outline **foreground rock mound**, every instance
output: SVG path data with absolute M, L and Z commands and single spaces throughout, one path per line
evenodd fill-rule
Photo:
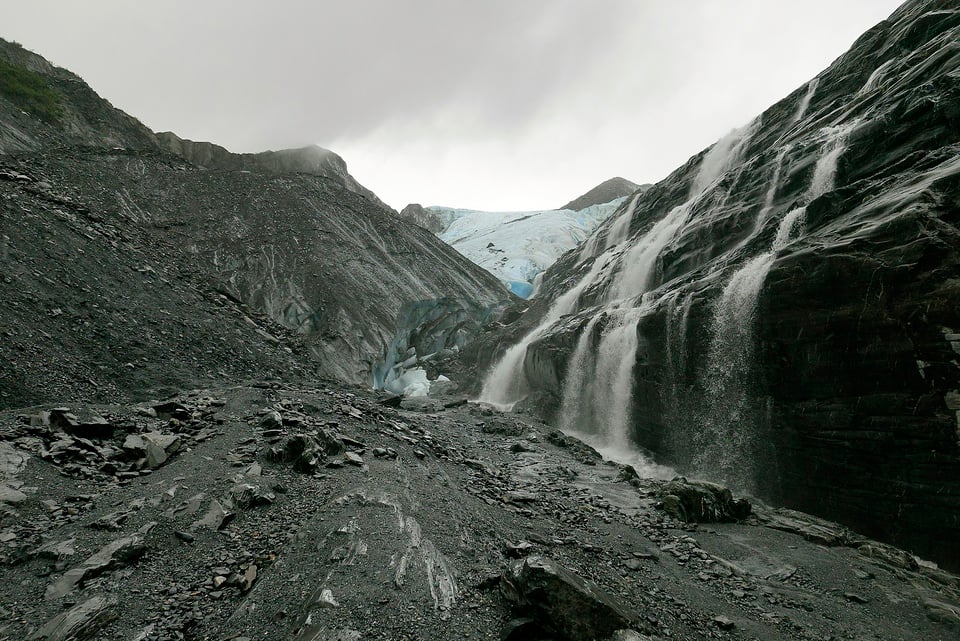
M 562 639 L 573 641 L 588 641 L 610 637 L 615 631 L 631 626 L 632 617 L 623 605 L 618 603 L 602 590 L 562 567 L 548 557 L 532 556 L 515 562 L 501 578 L 500 588 L 506 599 L 515 605 L 520 613 L 532 616 L 545 630 L 554 632 Z
M 0 637 L 22 639 L 139 639 L 143 641 L 247 638 L 268 641 L 296 639 L 546 640 L 755 638 L 770 641 L 820 641 L 831 638 L 919 641 L 953 638 L 960 597 L 958 578 L 905 552 L 802 514 L 760 511 L 759 518 L 701 526 L 679 520 L 656 507 L 670 483 L 625 474 L 625 467 L 584 456 L 572 440 L 547 439 L 550 427 L 520 414 L 507 418 L 475 405 L 442 405 L 430 414 L 379 404 L 381 397 L 365 388 L 301 387 L 264 383 L 183 392 L 160 403 L 105 406 L 72 405 L 75 417 L 102 416 L 119 426 L 139 417 L 151 421 L 189 420 L 193 434 L 210 433 L 207 439 L 186 438 L 180 450 L 161 466 L 120 477 L 102 474 L 65 478 L 58 462 L 30 455 L 36 437 L 17 411 L 0 411 L 0 460 L 4 483 L 25 495 L 18 504 L 0 506 Z M 297 466 L 310 439 L 318 450 L 309 465 Z M 298 458 L 274 459 L 291 442 Z

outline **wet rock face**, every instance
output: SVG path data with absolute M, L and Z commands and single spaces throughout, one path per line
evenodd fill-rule
M 483 372 L 503 350 L 526 335 L 577 287 L 576 304 L 532 339 L 521 362 L 524 383 L 542 414 L 592 435 L 624 434 L 682 472 L 720 482 L 782 504 L 822 515 L 958 568 L 960 557 L 951 542 L 960 534 L 960 212 L 960 93 L 958 89 L 960 16 L 952 2 L 911 1 L 867 33 L 826 71 L 646 191 L 633 208 L 614 215 L 585 247 L 568 253 L 547 272 L 540 300 L 520 322 L 476 346 L 471 354 Z

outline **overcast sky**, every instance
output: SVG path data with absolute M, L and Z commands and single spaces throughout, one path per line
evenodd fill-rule
M 861 33 L 889 15 L 900 3 L 896 0 L 507 0 L 153 0 L 149 2 L 122 0 L 0 0 L 0 37 L 13 40 L 82 76 L 97 92 L 156 131 L 172 130 L 184 138 L 213 141 L 237 153 L 318 144 L 343 155 L 353 175 L 397 209 L 409 202 L 497 210 L 557 207 L 607 178 L 619 175 L 640 183 L 658 181 L 686 159 L 810 79 L 844 52 Z

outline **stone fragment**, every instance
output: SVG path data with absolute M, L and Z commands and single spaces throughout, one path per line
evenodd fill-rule
M 857 550 L 861 555 L 879 560 L 885 563 L 901 569 L 914 571 L 919 569 L 919 564 L 914 556 L 900 549 L 884 544 L 876 542 L 872 542 L 861 545 Z
M 535 619 L 541 626 L 571 641 L 589 641 L 610 636 L 617 630 L 629 627 L 633 618 L 627 609 L 598 587 L 565 569 L 549 558 L 540 556 L 531 556 L 513 563 L 501 577 L 500 588 L 505 598 L 515 605 L 519 614 Z
M 339 603 L 335 598 L 332 592 L 329 588 L 323 588 L 317 600 L 317 604 L 321 607 L 328 608 L 334 608 L 339 607 Z
M 928 617 L 932 620 L 960 630 L 960 606 L 929 597 L 925 597 L 920 599 Z
M 533 452 L 534 450 L 530 444 L 527 440 L 520 440 L 520 441 L 513 443 L 510 448 L 510 452 L 517 453 Z
M 258 568 L 255 564 L 251 564 L 246 569 L 240 578 L 239 585 L 241 592 L 247 592 L 252 588 L 258 574 Z
M 307 473 L 314 473 L 326 456 L 339 454 L 345 451 L 343 443 L 333 434 L 327 430 L 320 430 L 314 434 L 303 433 L 291 435 L 268 451 L 267 457 L 274 461 L 291 463 L 296 470 Z
M 361 468 L 364 464 L 362 457 L 354 452 L 348 451 L 344 453 L 344 458 L 347 463 L 354 465 Z
M 153 410 L 157 418 L 166 420 L 175 419 L 182 421 L 188 420 L 193 417 L 187 407 L 180 403 L 175 401 L 169 401 L 153 405 L 151 409 Z
M 147 551 L 147 547 L 140 536 L 136 535 L 118 539 L 106 545 L 80 565 L 69 570 L 56 581 L 48 586 L 44 597 L 48 600 L 60 598 L 68 594 L 81 582 L 99 575 L 113 568 L 122 566 L 139 558 Z
M 14 477 L 25 467 L 28 459 L 27 455 L 6 442 L 0 442 L 0 480 Z
M 511 558 L 520 558 L 526 556 L 534 549 L 534 545 L 528 541 L 520 541 L 515 544 L 511 544 L 507 545 L 504 551 L 507 556 Z
M 76 540 L 73 538 L 61 541 L 53 541 L 45 544 L 38 548 L 35 553 L 38 557 L 60 561 L 76 553 L 74 545 Z
M 117 618 L 117 601 L 111 597 L 95 596 L 50 619 L 45 625 L 29 637 L 29 641 L 82 641 L 98 638 L 101 629 Z
M 66 423 L 63 428 L 68 433 L 81 438 L 98 440 L 112 438 L 114 431 L 114 426 L 107 420 L 99 416 L 95 416 L 88 419 Z
M 117 511 L 102 516 L 89 524 L 90 528 L 112 531 L 119 531 L 122 527 L 123 523 L 129 518 L 129 512 L 123 512 Z
M 385 407 L 395 408 L 400 409 L 403 399 L 403 397 L 399 395 L 393 395 L 391 394 L 382 399 L 378 401 L 378 404 Z
M 225 510 L 219 501 L 212 499 L 208 510 L 202 518 L 193 523 L 193 528 L 201 527 L 205 527 L 215 531 L 219 531 L 228 525 L 236 515 Z
M 230 491 L 229 498 L 230 503 L 237 509 L 241 510 L 264 505 L 268 505 L 274 502 L 276 498 L 274 493 L 264 490 L 263 488 L 246 483 L 240 483 L 235 485 Z
M 69 411 L 69 408 L 63 407 L 50 409 L 50 425 L 55 428 L 63 430 L 68 432 L 74 428 L 79 426 L 80 422 L 77 416 Z
M 530 617 L 513 618 L 502 626 L 500 634 L 500 641 L 527 641 L 531 639 L 536 639 L 543 638 L 546 633 L 535 619 Z
M 729 618 L 723 615 L 719 615 L 714 617 L 713 617 L 712 621 L 715 626 L 722 630 L 733 630 L 736 626 L 735 622 Z
M 860 539 L 854 533 L 840 525 L 800 512 L 784 508 L 771 511 L 762 510 L 758 515 L 760 522 L 767 527 L 797 534 L 809 541 L 822 545 L 828 546 L 851 545 Z
M 260 421 L 260 427 L 265 430 L 279 429 L 283 427 L 283 420 L 281 414 L 275 410 L 270 410 L 264 413 Z
M 145 446 L 146 452 L 147 466 L 151 469 L 156 469 L 165 463 L 169 457 L 179 450 L 181 442 L 180 436 L 176 434 L 164 434 L 157 432 L 151 432 L 142 435 L 142 439 Z
M 659 492 L 662 509 L 675 518 L 687 522 L 725 522 L 742 520 L 750 514 L 752 507 L 746 499 L 734 499 L 730 490 L 717 484 L 704 481 L 689 481 L 683 478 L 678 478 L 665 484 Z
M 6 484 L 0 484 L 0 503 L 11 505 L 17 505 L 26 501 L 27 497 L 24 493 Z
M 504 502 L 516 504 L 533 503 L 539 500 L 539 495 L 533 492 L 522 490 L 516 490 L 505 493 L 502 498 Z

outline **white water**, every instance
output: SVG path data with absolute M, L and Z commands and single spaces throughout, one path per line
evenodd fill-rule
M 508 412 L 517 402 L 525 397 L 529 390 L 523 371 L 523 365 L 527 349 L 532 343 L 540 337 L 560 318 L 576 310 L 581 293 L 613 265 L 608 256 L 604 254 L 595 259 L 588 273 L 574 286 L 554 301 L 539 325 L 526 335 L 515 345 L 508 349 L 487 376 L 478 400 L 495 406 Z
M 807 90 L 799 105 L 792 124 L 795 124 L 801 120 L 805 116 L 819 83 L 819 77 L 816 77 L 808 82 Z
M 779 184 L 784 160 L 786 155 L 790 150 L 792 146 L 788 144 L 780 148 L 777 155 L 775 163 L 775 168 L 771 183 L 765 196 L 764 205 L 760 215 L 765 218 L 766 214 L 772 209 L 773 204 Z
M 763 458 L 758 454 L 762 448 L 761 435 L 754 425 L 757 421 L 752 394 L 756 340 L 755 335 L 759 297 L 768 274 L 778 254 L 797 236 L 805 220 L 806 206 L 788 212 L 780 222 L 769 250 L 753 258 L 732 275 L 715 306 L 712 324 L 713 329 L 707 364 L 702 381 L 707 403 L 699 430 L 694 437 L 697 454 L 694 459 L 694 467 L 702 473 L 746 491 L 755 491 L 757 465 Z M 834 189 L 838 160 L 846 149 L 847 138 L 857 123 L 856 121 L 837 127 L 825 128 L 826 139 L 805 197 L 809 202 Z M 779 184 L 779 166 L 768 191 L 764 213 L 772 206 L 772 195 Z M 782 162 L 782 155 L 778 155 L 778 162 Z
M 630 226 L 638 201 L 642 194 L 636 194 L 625 211 L 615 222 L 610 228 L 607 235 L 605 243 L 605 250 L 609 249 L 625 241 L 628 235 Z
M 839 158 L 847 150 L 847 138 L 859 122 L 855 120 L 836 127 L 825 128 L 823 132 L 827 137 L 822 153 L 816 164 L 812 181 L 807 193 L 808 202 L 813 200 L 832 190 L 834 186 Z
M 760 446 L 758 431 L 753 426 L 751 387 L 755 347 L 755 331 L 759 298 L 763 285 L 779 251 L 787 246 L 803 223 L 806 209 L 802 207 L 789 212 L 781 221 L 770 250 L 755 257 L 735 272 L 725 287 L 714 309 L 713 332 L 703 384 L 707 406 L 700 429 L 694 438 L 696 455 L 693 462 L 695 470 L 747 492 L 755 491 L 755 466 L 760 458 L 755 455 Z
M 691 187 L 689 198 L 686 202 L 673 208 L 665 217 L 660 220 L 641 238 L 635 241 L 621 259 L 621 267 L 605 297 L 608 303 L 634 298 L 652 289 L 657 259 L 665 247 L 673 240 L 688 221 L 691 210 L 700 197 L 723 175 L 738 162 L 750 138 L 758 125 L 758 121 L 754 121 L 745 127 L 734 130 L 721 139 L 705 154 Z
M 568 366 L 560 414 L 562 429 L 588 442 L 612 460 L 642 467 L 646 475 L 662 475 L 668 469 L 653 465 L 632 443 L 634 368 L 638 346 L 637 322 L 651 308 L 634 300 L 653 288 L 657 260 L 663 250 L 677 235 L 687 221 L 694 204 L 727 171 L 738 161 L 756 125 L 755 121 L 747 127 L 733 132 L 716 143 L 704 157 L 693 182 L 688 200 L 675 207 L 623 253 L 616 276 L 604 299 L 606 307 L 594 315 L 581 334 Z M 598 320 L 605 315 L 609 318 L 594 352 L 593 335 Z
M 691 200 L 673 209 L 659 221 L 640 239 L 634 242 L 621 259 L 621 267 L 605 297 L 608 302 L 636 297 L 649 290 L 655 271 L 656 261 L 664 247 L 672 240 L 687 221 L 693 201 Z

